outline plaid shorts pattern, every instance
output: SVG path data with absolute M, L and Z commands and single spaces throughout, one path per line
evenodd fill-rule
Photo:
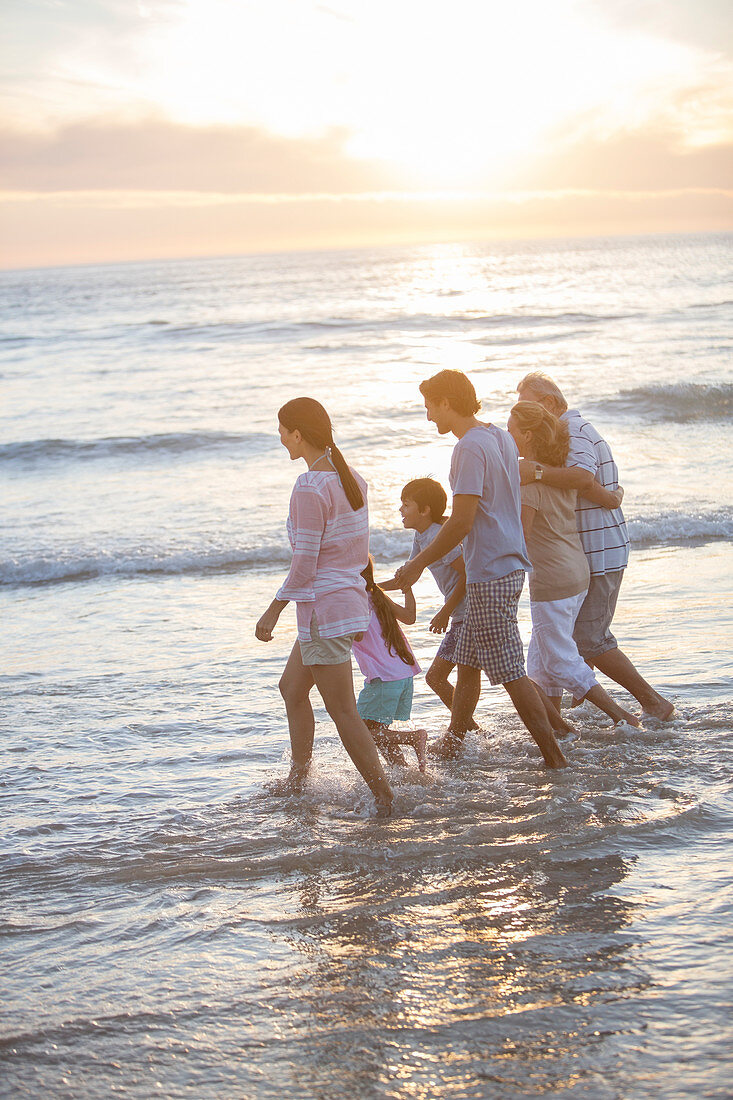
M 463 626 L 463 619 L 459 622 L 452 622 L 444 636 L 435 656 L 455 665 L 458 663 L 456 654 Z
M 466 615 L 456 653 L 456 663 L 483 670 L 492 685 L 498 685 L 519 679 L 525 675 L 524 652 L 517 621 L 517 609 L 525 577 L 524 570 L 517 570 L 497 580 L 467 584 L 467 596 Z

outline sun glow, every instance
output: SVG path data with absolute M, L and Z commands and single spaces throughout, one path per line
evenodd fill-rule
M 455 0 L 449 8 L 408 2 L 345 0 L 328 6 L 304 5 L 298 0 L 272 0 L 266 5 L 243 5 L 226 0 L 190 0 L 177 20 L 162 25 L 148 38 L 139 92 L 170 118 L 199 125 L 242 123 L 293 138 L 340 131 L 348 155 L 386 162 L 408 187 L 469 187 L 499 182 L 518 160 L 530 158 L 564 127 L 593 123 L 612 131 L 632 119 L 639 124 L 657 104 L 661 93 L 699 78 L 701 53 L 669 41 L 609 28 L 593 8 L 583 11 L 571 0 L 519 0 L 512 6 L 476 0 Z

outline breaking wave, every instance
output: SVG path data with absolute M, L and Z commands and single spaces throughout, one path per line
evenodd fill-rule
M 663 385 L 648 385 L 625 390 L 596 404 L 605 410 L 628 412 L 633 412 L 637 417 L 664 421 L 685 422 L 704 420 L 724 420 L 733 417 L 733 382 L 680 382 Z
M 13 463 L 28 467 L 50 462 L 106 459 L 124 456 L 144 456 L 180 454 L 202 450 L 212 450 L 233 447 L 245 447 L 254 452 L 266 450 L 274 446 L 272 433 L 237 433 L 221 431 L 195 431 L 152 434 L 144 436 L 126 436 L 95 439 L 46 439 L 14 442 L 0 446 L 0 463 Z
M 31 556 L 7 559 L 0 563 L 0 585 L 9 586 L 37 585 L 85 581 L 103 577 L 129 577 L 152 575 L 182 575 L 218 572 L 264 572 L 286 569 L 292 555 L 285 538 L 277 537 L 255 546 L 223 546 L 219 548 L 149 546 L 132 549 L 128 546 L 105 548 L 70 548 Z M 671 545 L 733 539 L 733 508 L 707 512 L 667 512 L 626 519 L 630 537 L 634 546 Z M 403 530 L 374 528 L 370 537 L 370 549 L 378 564 L 390 565 L 406 559 L 412 542 Z

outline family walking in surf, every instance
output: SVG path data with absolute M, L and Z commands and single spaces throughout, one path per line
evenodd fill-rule
M 309 693 L 315 685 L 351 759 L 373 793 L 379 816 L 391 814 L 392 791 L 379 754 L 391 765 L 408 763 L 402 748 L 414 750 L 419 768 L 424 771 L 428 752 L 440 759 L 458 755 L 467 732 L 478 729 L 474 716 L 484 675 L 492 685 L 502 685 L 549 768 L 568 765 L 557 739 L 573 729 L 560 713 L 563 690 L 577 702 L 587 699 L 616 722 L 638 726 L 641 718 L 619 706 L 595 678 L 595 668 L 630 692 L 646 715 L 662 721 L 671 718 L 675 707 L 645 680 L 619 646 L 610 629 L 630 548 L 616 466 L 608 444 L 578 410 L 571 410 L 555 381 L 538 371 L 522 378 L 506 430 L 477 418 L 480 408 L 472 382 L 460 371 L 446 369 L 419 384 L 427 416 L 441 435 L 455 435 L 449 479 L 453 502 L 448 517 L 446 490 L 430 477 L 410 481 L 401 492 L 402 526 L 414 532 L 411 556 L 388 581 L 376 582 L 369 552 L 367 484 L 347 463 L 335 443 L 329 414 L 317 400 L 305 396 L 288 402 L 278 413 L 280 438 L 292 461 L 303 460 L 309 468 L 295 480 L 286 527 L 293 555 L 289 574 L 254 630 L 259 641 L 270 642 L 281 612 L 291 600 L 296 603 L 298 636 L 280 681 L 290 732 L 292 760 L 289 776 L 279 786 L 284 793 L 301 791 L 311 761 L 315 724 Z M 410 718 L 414 679 L 421 671 L 402 628 L 417 621 L 413 587 L 428 568 L 445 600 L 429 628 L 444 636 L 425 678 L 451 714 L 446 732 L 428 747 L 426 730 L 392 728 Z M 530 576 L 531 637 L 526 662 L 516 611 L 527 572 Z M 352 653 L 366 682 L 357 699 L 353 687 Z M 391 591 L 401 591 L 402 603 L 388 596 Z M 448 679 L 456 668 L 455 687 Z

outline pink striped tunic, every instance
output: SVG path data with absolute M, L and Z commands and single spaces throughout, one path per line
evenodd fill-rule
M 367 565 L 369 537 L 366 482 L 352 470 L 364 497 L 364 506 L 356 511 L 352 510 L 336 471 L 308 471 L 298 476 L 291 495 L 287 531 L 293 554 L 290 570 L 277 595 L 278 599 L 292 601 L 297 605 L 298 640 L 311 640 L 311 620 L 314 613 L 321 638 L 333 638 L 366 631 L 370 616 L 362 569 Z

